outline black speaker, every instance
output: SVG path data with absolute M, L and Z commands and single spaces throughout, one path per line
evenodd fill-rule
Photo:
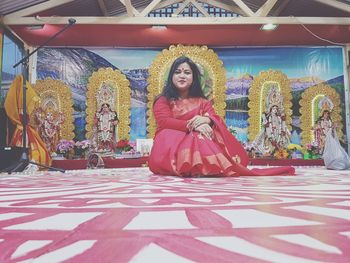
M 0 146 L 6 146 L 7 130 L 8 127 L 7 126 L 8 119 L 4 108 L 0 108 Z M 1 159 L 0 161 L 1 163 Z
M 13 165 L 17 162 L 18 162 L 23 152 L 23 148 L 21 147 L 5 147 L 1 146 L 0 149 L 0 171 L 2 171 L 6 170 L 6 168 L 10 167 Z

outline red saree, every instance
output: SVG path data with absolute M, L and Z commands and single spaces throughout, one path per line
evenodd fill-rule
M 248 156 L 244 149 L 237 139 L 228 131 L 224 122 L 215 112 L 212 107 L 211 102 L 202 98 L 193 98 L 182 100 L 177 100 L 169 101 L 164 97 L 160 97 L 155 103 L 153 108 L 154 114 L 156 120 L 157 128 L 151 153 L 149 159 L 149 166 L 151 171 L 156 174 L 166 175 L 189 176 L 234 176 L 245 175 L 254 176 L 294 174 L 294 167 L 278 167 L 262 169 L 248 169 L 247 167 L 249 160 Z M 197 115 L 206 115 L 212 119 L 214 135 L 212 141 L 194 131 L 190 132 L 187 127 L 187 121 Z

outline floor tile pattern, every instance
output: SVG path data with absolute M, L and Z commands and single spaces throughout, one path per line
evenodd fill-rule
M 0 174 L 0 262 L 168 262 L 329 262 L 350 262 L 350 171 L 328 171 L 321 167 L 297 168 L 297 176 L 209 178 L 187 178 L 154 176 L 147 168 L 72 171 L 64 174 L 55 172 L 42 172 L 34 174 Z

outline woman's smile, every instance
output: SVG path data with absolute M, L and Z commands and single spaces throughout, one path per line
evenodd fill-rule
M 172 80 L 181 97 L 187 97 L 193 81 L 193 74 L 192 70 L 188 64 L 187 63 L 183 63 L 178 66 L 178 67 L 174 72 Z

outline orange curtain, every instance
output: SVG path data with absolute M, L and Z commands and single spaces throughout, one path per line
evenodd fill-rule
M 23 128 L 21 120 L 23 116 L 23 76 L 18 74 L 13 81 L 8 92 L 6 99 L 4 104 L 6 112 L 9 118 L 16 127 L 10 145 L 21 147 L 23 143 Z M 29 148 L 29 154 L 30 160 L 40 164 L 47 165 L 51 165 L 51 158 L 49 153 L 44 143 L 37 132 L 34 127 L 30 125 L 28 117 L 27 134 L 27 145 L 25 146 Z M 28 81 L 26 81 L 26 106 L 27 116 L 30 116 L 33 111 L 34 111 L 36 103 L 39 101 L 39 98 Z

